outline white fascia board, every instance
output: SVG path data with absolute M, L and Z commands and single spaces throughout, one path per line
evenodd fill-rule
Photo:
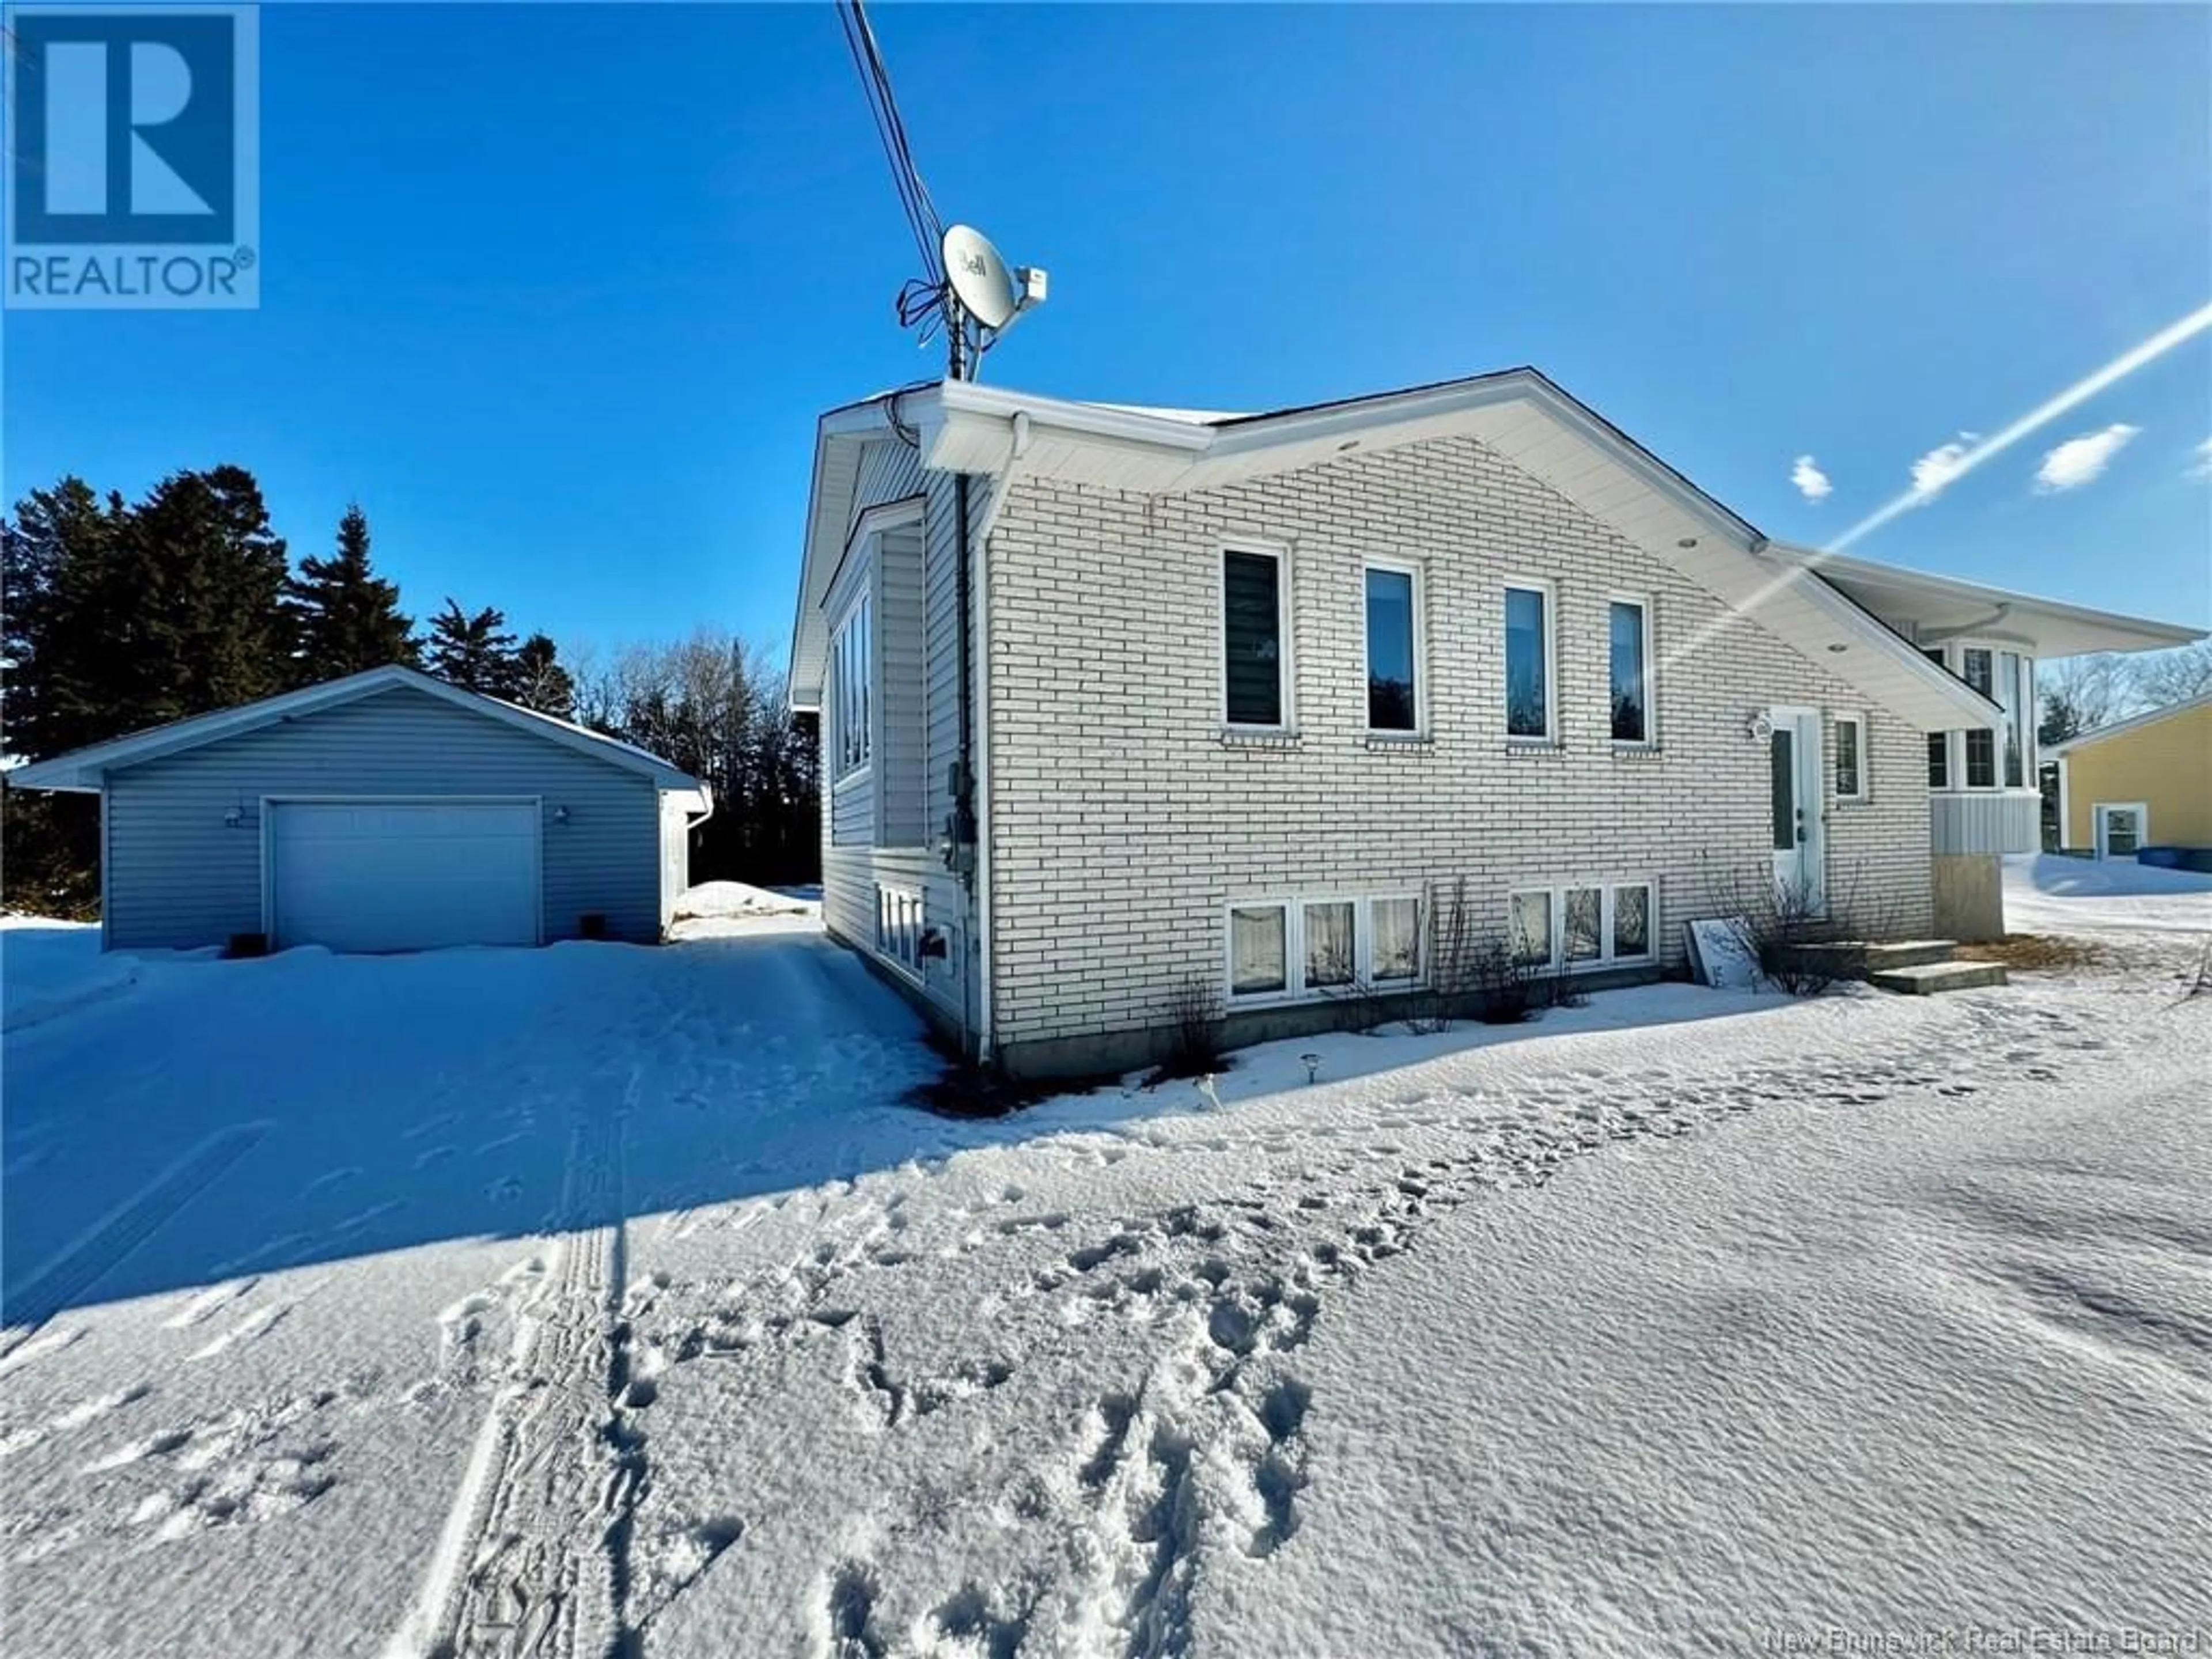
M 1832 621 L 1887 657 L 1939 708 L 1958 718 L 1925 723 L 1923 730 L 1996 729 L 2003 715 L 1996 705 L 1932 660 L 1853 600 L 1807 570 L 1790 568 L 1785 574 L 1793 591 Z M 1839 664 L 1832 670 L 1846 680 L 1855 678 Z
M 1798 544 L 1776 543 L 1774 553 L 1839 586 L 1858 585 L 1909 604 L 1915 596 L 1933 602 L 1982 606 L 2004 614 L 2002 629 L 2033 637 L 2039 622 L 2119 635 L 2118 641 L 2099 649 L 2153 650 L 2188 644 L 2206 637 L 2204 629 L 2122 614 L 1847 556 L 1829 554 Z M 2053 650 L 2051 655 L 2077 654 Z
M 937 388 L 924 386 L 903 394 L 889 394 L 828 411 L 819 417 L 810 485 L 802 559 L 788 657 L 787 707 L 793 712 L 817 712 L 821 701 L 818 586 L 842 553 L 857 482 L 857 468 L 847 487 L 832 489 L 826 481 L 833 449 L 890 430 L 889 399 L 901 397 L 902 414 L 908 412 L 907 398 L 915 399 L 915 407 L 933 398 Z

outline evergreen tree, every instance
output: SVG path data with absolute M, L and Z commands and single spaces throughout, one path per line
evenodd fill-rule
M 114 621 L 136 607 L 124 580 L 122 542 L 129 516 L 118 496 L 103 502 L 82 479 L 71 476 L 25 497 L 0 531 L 0 580 L 4 581 L 6 605 L 0 615 L 0 650 L 5 655 L 4 707 L 7 753 L 38 759 L 118 734 L 129 726 L 114 710 L 118 666 Z
M 245 703 L 283 690 L 291 678 L 283 599 L 288 572 L 285 543 L 272 532 L 258 483 L 243 469 L 228 465 L 168 477 L 130 514 L 118 571 L 131 600 L 109 619 L 117 668 L 118 729 L 129 730 Z
M 551 637 L 538 632 L 526 639 L 514 657 L 511 684 L 502 695 L 526 707 L 566 720 L 574 717 L 575 689 L 571 674 L 557 659 L 557 647 Z
M 517 686 L 517 655 L 514 634 L 506 630 L 503 612 L 489 607 L 471 615 L 449 596 L 444 610 L 433 618 L 426 651 L 426 663 L 431 672 L 464 689 L 496 696 L 507 696 Z
M 419 656 L 411 619 L 398 609 L 398 587 L 374 575 L 370 562 L 370 533 L 365 516 L 357 504 L 349 506 L 339 524 L 335 556 L 302 558 L 298 574 L 288 580 L 284 604 L 293 638 L 295 682 L 304 686 L 393 663 L 415 665 Z

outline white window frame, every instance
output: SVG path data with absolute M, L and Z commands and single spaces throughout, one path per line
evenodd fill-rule
M 1640 611 L 1643 692 L 1645 734 L 1641 739 L 1610 738 L 1616 749 L 1626 751 L 1651 750 L 1659 747 L 1656 696 L 1657 662 L 1656 655 L 1656 629 L 1653 601 L 1649 594 L 1618 590 L 1607 594 L 1604 636 L 1606 647 L 1605 712 L 1606 728 L 1610 738 L 1612 720 L 1611 700 L 1613 679 L 1611 653 L 1611 610 L 1615 604 L 1636 605 Z
M 1425 985 L 1428 977 L 1426 895 L 1416 890 L 1395 889 L 1370 891 L 1322 890 L 1285 896 L 1271 894 L 1231 899 L 1222 907 L 1223 984 L 1228 1006 L 1231 1010 L 1364 995 L 1389 995 L 1416 990 Z M 1285 914 L 1285 984 L 1283 989 L 1238 994 L 1234 988 L 1234 913 L 1239 909 L 1280 908 Z M 1329 904 L 1351 904 L 1353 915 L 1353 976 L 1352 983 L 1315 988 L 1306 982 L 1306 908 Z M 1412 978 L 1376 981 L 1373 976 L 1371 905 L 1380 902 L 1412 902 L 1415 907 L 1416 971 Z
M 1868 723 L 1865 714 L 1858 710 L 1837 713 L 1832 718 L 1837 734 L 1831 739 L 1830 788 L 1838 801 L 1863 802 L 1870 798 L 1868 745 Z M 1841 731 L 1846 725 L 1855 729 L 1854 752 L 1856 762 L 1855 788 L 1846 793 L 1836 775 L 1842 757 Z
M 1531 747 L 1557 746 L 1560 727 L 1560 704 L 1557 661 L 1559 624 L 1556 583 L 1547 578 L 1508 577 L 1501 583 L 1498 641 L 1501 652 L 1501 716 L 1508 744 Z M 1544 607 L 1543 647 L 1546 726 L 1543 733 L 1516 733 L 1511 731 L 1511 690 L 1509 597 L 1514 592 L 1536 592 L 1542 598 Z
M 2153 844 L 2149 836 L 2149 815 L 2147 803 L 2141 801 L 2100 801 L 2093 803 L 2091 821 L 2093 846 L 2097 861 L 2103 861 L 2112 856 L 2107 849 L 2106 814 L 2115 811 L 2128 811 L 2135 814 L 2137 829 L 2137 850 Z
M 1546 960 L 1524 964 L 1532 971 L 1582 974 L 1655 964 L 1658 957 L 1660 884 L 1655 876 L 1621 875 L 1514 884 L 1505 895 L 1504 935 L 1508 950 L 1514 949 L 1514 900 L 1522 896 L 1543 893 L 1548 899 L 1550 953 Z M 1568 891 L 1595 889 L 1601 893 L 1598 957 L 1570 962 L 1565 959 L 1565 901 Z M 1615 951 L 1616 895 L 1620 889 L 1640 888 L 1646 891 L 1646 951 L 1639 956 L 1620 956 Z
M 2005 726 L 2003 720 L 1989 729 L 1992 740 L 1991 783 L 1972 782 L 1968 770 L 1966 731 L 1946 733 L 1948 787 L 1938 793 L 2022 793 L 2038 789 L 2040 763 L 2039 735 L 2039 706 L 2037 676 L 2039 662 L 2032 644 L 1998 638 L 1966 638 L 1945 642 L 1946 667 L 1966 684 L 1965 653 L 1970 650 L 1988 652 L 1993 701 L 2002 696 L 2004 657 L 2016 658 L 2018 677 L 2013 694 L 2017 701 L 2011 717 L 2018 723 L 2022 763 L 2022 783 L 2014 787 L 2005 782 Z
M 873 695 L 873 639 L 872 593 L 865 585 L 848 603 L 831 632 L 830 659 L 835 730 L 832 734 L 832 782 L 838 785 L 865 773 L 872 766 L 876 700 Z M 856 691 L 860 693 L 857 727 L 853 706 Z M 861 636 L 857 654 L 853 640 L 856 627 Z
M 1237 536 L 1217 543 L 1213 554 L 1217 606 L 1213 658 L 1220 687 L 1217 707 L 1223 730 L 1229 732 L 1288 734 L 1297 730 L 1292 548 L 1290 544 L 1258 538 Z M 1271 557 L 1277 562 L 1279 720 L 1273 723 L 1241 722 L 1230 717 L 1226 629 L 1226 558 L 1232 554 Z
M 1428 737 L 1430 705 L 1425 572 L 1419 561 L 1380 557 L 1362 560 L 1360 592 L 1362 724 L 1368 736 L 1380 739 L 1417 740 Z M 1413 725 L 1409 728 L 1374 727 L 1370 692 L 1371 640 L 1369 627 L 1365 577 L 1370 569 L 1407 575 L 1411 581 L 1412 665 L 1413 675 Z

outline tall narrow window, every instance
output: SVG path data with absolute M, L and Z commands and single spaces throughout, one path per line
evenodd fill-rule
M 1650 694 L 1649 611 L 1640 601 L 1614 600 L 1610 605 L 1610 665 L 1611 732 L 1613 741 L 1640 744 L 1650 741 Z
M 1991 788 L 1997 786 L 1996 735 L 1986 727 L 1966 730 L 1964 735 L 1966 786 L 1971 788 Z M 1993 653 L 1986 648 L 1967 647 L 1961 652 L 1962 678 L 1972 690 L 1995 701 Z
M 1510 587 L 1505 592 L 1507 735 L 1511 738 L 1547 738 L 1552 735 L 1550 695 L 1550 645 L 1547 594 L 1540 589 Z
M 1931 789 L 1943 790 L 1949 788 L 1949 740 L 1948 732 L 1927 733 L 1928 783 Z M 1923 647 L 1923 653 L 1940 667 L 1947 667 L 1944 649 L 1938 647 Z
M 865 594 L 849 609 L 833 637 L 831 651 L 831 676 L 835 698 L 834 775 L 839 778 L 867 764 L 871 752 L 870 706 L 872 668 L 870 600 Z
M 2002 735 L 2004 784 L 2008 789 L 2023 787 L 2026 712 L 2021 695 L 2021 658 L 2016 653 L 2000 653 L 1996 698 L 2006 714 Z
M 1283 561 L 1276 554 L 1230 550 L 1223 556 L 1225 720 L 1231 726 L 1279 727 L 1285 724 L 1285 641 L 1283 635 L 1282 593 Z
M 1838 716 L 1835 722 L 1835 793 L 1839 799 L 1857 799 L 1866 798 L 1866 787 L 1863 720 L 1855 716 Z
M 1416 578 L 1413 570 L 1370 566 L 1364 571 L 1369 728 L 1375 731 L 1412 732 L 1419 730 L 1419 699 L 1416 678 Z

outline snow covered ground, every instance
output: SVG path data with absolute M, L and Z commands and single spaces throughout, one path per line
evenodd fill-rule
M 2007 927 L 2013 932 L 2093 934 L 2148 932 L 2212 934 L 2212 874 L 2140 866 L 2130 860 L 2090 860 L 2046 854 L 2008 857 L 2004 872 Z
M 1843 994 L 1803 1004 L 1669 985 L 1599 997 L 1524 1029 L 1303 1041 L 1252 1052 L 1217 1087 L 1104 1091 L 981 1125 L 922 1116 L 900 1097 L 931 1069 L 914 1017 L 803 915 L 716 916 L 748 930 L 654 951 L 603 944 L 363 960 L 302 950 L 257 963 L 170 960 L 8 1033 L 0 1396 L 0 1650 L 99 1654 L 1204 1655 L 1753 1653 L 1847 1634 L 1966 1628 L 2171 1632 L 2212 1625 L 2212 996 L 2186 996 L 2212 896 L 2189 894 L 2100 967 L 1938 1000 Z M 2068 895 L 2023 866 L 2063 926 L 2136 895 Z M 67 951 L 60 935 L 0 935 L 0 978 L 31 953 Z

